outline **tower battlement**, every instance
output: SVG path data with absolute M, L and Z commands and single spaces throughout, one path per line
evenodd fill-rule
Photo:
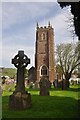
M 50 26 L 50 22 L 49 21 L 48 26 L 43 26 L 45 27 L 41 26 L 39 28 L 38 22 L 37 24 L 37 28 L 36 26 L 37 30 L 40 29 L 47 29 L 45 30 L 52 28 L 53 29 L 51 25 Z

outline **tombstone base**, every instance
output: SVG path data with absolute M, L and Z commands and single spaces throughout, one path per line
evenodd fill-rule
M 63 80 L 62 83 L 62 90 L 67 90 L 69 87 L 69 81 L 67 80 Z
M 46 91 L 40 91 L 40 96 L 49 96 L 50 94 L 48 90 L 48 92 Z
M 26 93 L 17 92 L 15 94 L 14 92 L 11 96 L 10 94 L 9 101 L 9 109 L 22 110 L 26 109 L 31 107 L 31 97 L 30 93 L 24 94 Z

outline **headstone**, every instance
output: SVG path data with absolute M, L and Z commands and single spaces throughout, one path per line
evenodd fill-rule
M 35 83 L 35 89 L 39 89 L 39 82 L 37 80 Z
M 33 82 L 30 82 L 29 87 L 31 90 L 33 87 Z
M 36 80 L 35 75 L 35 67 L 32 66 L 28 71 L 28 78 L 29 82 L 35 82 L 35 78 Z
M 58 88 L 62 88 L 62 80 L 59 80 L 58 83 Z
M 40 94 L 41 96 L 45 96 L 50 95 L 49 93 L 50 85 L 50 81 L 46 78 L 48 77 L 43 76 L 40 80 L 39 84 L 40 86 Z
M 58 88 L 58 80 L 56 78 L 55 81 L 52 83 L 54 84 L 54 88 Z
M 31 96 L 29 92 L 28 94 L 25 90 L 25 84 L 24 77 L 25 69 L 30 62 L 30 60 L 24 53 L 24 51 L 18 51 L 18 53 L 14 58 L 13 60 L 12 58 L 12 64 L 14 64 L 14 65 L 17 69 L 17 80 L 15 90 L 11 96 L 10 94 L 9 101 L 9 108 L 11 109 L 15 109 L 20 110 L 25 109 L 31 107 Z
M 67 90 L 69 87 L 69 81 L 64 79 L 62 81 L 62 90 Z

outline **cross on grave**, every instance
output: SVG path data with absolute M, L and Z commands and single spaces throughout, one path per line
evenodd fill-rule
M 30 60 L 24 53 L 24 51 L 18 51 L 18 53 L 12 60 L 12 64 L 14 64 L 14 65 L 17 69 L 17 77 L 16 90 L 14 91 L 19 92 L 25 92 L 25 88 L 24 79 L 25 68 L 26 68 L 29 63 L 30 65 Z
M 24 54 L 24 51 L 18 51 L 18 53 L 12 60 L 12 64 L 14 64 L 14 65 L 17 69 L 17 79 L 16 88 L 12 95 L 10 95 L 9 100 L 9 109 L 13 109 L 20 110 L 26 109 L 31 107 L 31 97 L 30 93 L 29 93 L 26 91 L 25 90 L 24 76 L 25 70 L 25 66 L 26 68 L 29 63 L 30 63 L 30 59 Z

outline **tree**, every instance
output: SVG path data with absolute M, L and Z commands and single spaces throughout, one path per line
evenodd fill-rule
M 58 3 L 60 4 L 61 8 L 68 6 L 71 6 L 71 12 L 74 16 L 73 21 L 74 21 L 75 33 L 77 34 L 79 41 L 80 39 L 80 0 L 76 0 L 76 2 L 59 2 L 61 0 L 58 0 Z
M 57 78 L 60 78 L 61 80 L 63 73 L 63 72 L 61 68 L 60 64 L 56 64 L 56 66 L 55 70 L 56 68 Z
M 60 65 L 58 63 L 56 66 L 56 72 L 60 74 L 61 75 L 63 73 Z
M 72 44 L 68 43 L 66 44 L 61 44 L 56 46 L 56 53 L 57 59 L 57 63 L 60 64 L 63 74 L 65 78 L 66 81 L 67 79 L 68 82 L 69 83 L 69 79 L 71 78 L 72 71 L 73 72 L 76 68 L 77 67 L 78 67 L 80 63 L 80 53 L 79 55 L 80 51 L 79 52 L 80 48 L 80 44 L 78 43 Z M 69 86 L 69 84 L 67 86 L 68 88 Z
M 29 70 L 25 69 L 25 78 L 28 77 L 28 71 Z

